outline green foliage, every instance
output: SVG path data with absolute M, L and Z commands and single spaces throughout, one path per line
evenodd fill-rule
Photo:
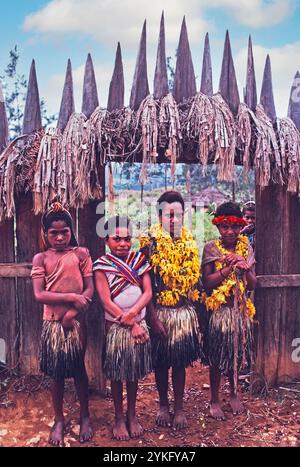
M 22 134 L 22 126 L 28 83 L 24 74 L 19 73 L 18 68 L 19 59 L 20 57 L 17 45 L 9 51 L 9 61 L 4 71 L 0 76 L 1 82 L 2 80 L 5 94 L 5 103 L 8 116 L 9 134 L 11 140 Z M 56 116 L 52 115 L 48 115 L 46 108 L 45 100 L 41 99 L 40 106 L 41 104 L 41 113 L 44 125 L 46 126 L 51 124 L 56 120 Z

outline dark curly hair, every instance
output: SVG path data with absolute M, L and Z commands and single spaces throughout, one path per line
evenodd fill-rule
M 215 217 L 222 216 L 235 216 L 240 218 L 244 217 L 243 216 L 242 212 L 238 204 L 233 202 L 226 202 L 222 204 L 216 209 L 215 216 Z

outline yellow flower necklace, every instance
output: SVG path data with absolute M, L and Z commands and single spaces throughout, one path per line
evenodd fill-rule
M 140 247 L 143 248 L 151 244 L 151 238 L 155 238 L 155 247 L 150 259 L 150 263 L 153 268 L 154 273 L 158 273 L 164 284 L 167 290 L 159 291 L 157 298 L 157 303 L 166 306 L 175 306 L 182 297 L 186 298 L 194 302 L 200 299 L 200 294 L 197 287 L 200 276 L 200 264 L 197 245 L 193 238 L 191 233 L 183 226 L 181 236 L 178 240 L 174 241 L 168 232 L 165 231 L 160 224 L 154 224 L 149 230 L 148 235 L 143 235 L 140 239 Z
M 210 297 L 205 294 L 202 294 L 202 298 L 208 310 L 215 311 L 219 309 L 222 305 L 226 303 L 228 298 L 232 293 L 237 284 L 239 292 L 238 301 L 241 310 L 246 303 L 247 314 L 252 320 L 255 314 L 255 307 L 250 298 L 244 299 L 244 295 L 246 290 L 244 281 L 238 278 L 235 270 L 233 270 L 227 278 L 222 282 L 220 286 L 214 289 Z M 247 236 L 239 235 L 235 250 L 236 254 L 247 259 L 248 255 L 248 241 Z M 215 244 L 224 257 L 230 254 L 231 252 L 225 249 L 220 239 L 215 241 Z M 216 268 L 217 272 L 227 266 L 224 260 L 215 261 Z

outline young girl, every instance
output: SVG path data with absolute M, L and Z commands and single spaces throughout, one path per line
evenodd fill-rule
M 257 284 L 254 269 L 255 261 L 253 251 L 246 237 L 240 234 L 241 230 L 245 224 L 241 210 L 237 204 L 229 202 L 218 207 L 213 222 L 218 228 L 221 239 L 208 242 L 204 247 L 202 263 L 203 284 L 205 288 L 204 300 L 209 317 L 205 338 L 206 353 L 210 367 L 211 393 L 211 399 L 210 412 L 213 417 L 219 419 L 225 419 L 219 400 L 219 391 L 221 374 L 229 376 L 231 392 L 230 403 L 234 414 L 240 413 L 244 410 L 237 394 L 238 371 L 243 367 L 250 366 L 253 362 L 253 353 L 252 322 L 255 311 L 254 305 L 247 296 L 246 290 L 253 290 Z
M 55 446 L 64 446 L 64 421 L 63 410 L 64 380 L 73 376 L 80 404 L 80 442 L 90 441 L 93 434 L 89 419 L 88 400 L 88 380 L 84 363 L 84 357 L 86 346 L 86 330 L 85 315 L 93 296 L 92 263 L 88 249 L 79 247 L 74 234 L 71 215 L 60 203 L 54 203 L 42 217 L 42 233 L 47 250 L 37 254 L 33 259 L 32 277 L 34 294 L 37 301 L 44 304 L 43 323 L 40 356 L 40 367 L 42 372 L 53 379 L 52 390 L 53 405 L 55 414 L 55 421 L 50 433 L 49 443 Z
M 134 438 L 141 436 L 144 432 L 136 417 L 136 400 L 138 381 L 152 371 L 150 340 L 145 320 L 146 306 L 152 298 L 151 281 L 148 272 L 150 268 L 143 254 L 131 252 L 132 238 L 132 230 L 129 219 L 117 216 L 108 220 L 104 227 L 107 233 L 106 244 L 109 248 L 111 253 L 101 257 L 94 263 L 95 283 L 99 297 L 105 311 L 106 327 L 106 347 L 104 369 L 107 376 L 111 381 L 111 388 L 115 409 L 115 423 L 113 429 L 113 436 L 118 440 L 128 440 L 130 436 Z M 127 418 L 125 419 L 123 412 L 123 382 L 126 382 L 127 392 Z
M 171 422 L 168 395 L 168 377 L 169 369 L 172 368 L 172 377 L 174 396 L 174 410 L 173 427 L 178 430 L 187 427 L 187 421 L 183 406 L 183 400 L 185 385 L 186 368 L 201 357 L 201 336 L 194 302 L 200 299 L 198 288 L 200 275 L 200 264 L 197 245 L 191 234 L 183 224 L 184 220 L 184 201 L 180 193 L 173 191 L 167 191 L 157 201 L 158 224 L 151 226 L 149 232 L 141 237 L 141 249 L 149 257 L 149 261 L 152 268 L 152 283 L 155 294 L 153 303 L 148 306 L 150 327 L 153 334 L 152 343 L 152 349 L 153 363 L 160 404 L 156 420 L 158 426 L 168 426 Z

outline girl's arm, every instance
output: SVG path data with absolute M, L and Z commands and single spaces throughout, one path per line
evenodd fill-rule
M 117 320 L 123 315 L 122 309 L 111 300 L 111 295 L 105 272 L 95 270 L 95 285 L 100 301 L 103 306 L 104 310 Z
M 86 303 L 87 299 L 86 300 L 83 296 L 81 301 L 80 295 L 73 293 L 64 293 L 45 291 L 45 277 L 33 277 L 33 290 L 35 298 L 39 304 L 40 303 L 50 305 L 54 305 L 76 303 L 78 304 L 82 302 Z M 37 254 L 33 259 L 33 267 L 44 267 L 44 261 L 43 254 Z
M 91 276 L 89 277 L 84 277 L 83 279 L 84 285 L 84 289 L 82 293 L 83 296 L 88 298 L 91 301 L 93 297 L 94 293 L 94 286 L 93 277 Z
M 203 266 L 202 272 L 203 276 L 203 284 L 206 291 L 209 291 L 219 287 L 224 280 L 225 279 L 229 276 L 232 271 L 232 267 L 231 266 L 227 266 L 221 269 L 221 271 L 214 271 L 214 263 L 212 262 L 207 264 Z
M 251 291 L 252 290 L 254 290 L 257 284 L 257 282 L 256 275 L 254 271 L 250 269 L 251 270 L 247 271 L 246 275 L 247 289 Z

